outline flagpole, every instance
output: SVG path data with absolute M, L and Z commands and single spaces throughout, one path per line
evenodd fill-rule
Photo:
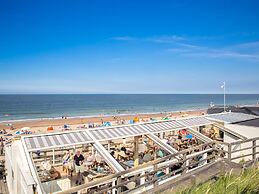
M 224 80 L 223 85 L 224 89 L 223 87 L 224 90 L 224 112 L 226 112 L 226 96 L 225 95 L 226 95 L 225 91 L 226 85 Z

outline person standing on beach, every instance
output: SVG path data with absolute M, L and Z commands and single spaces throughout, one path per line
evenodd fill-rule
M 74 157 L 75 169 L 77 175 L 76 180 L 76 184 L 79 184 L 80 186 L 82 179 L 81 172 L 82 174 L 84 170 L 83 165 L 84 157 L 80 152 L 79 150 L 78 150 L 75 155 Z
M 3 155 L 4 153 L 4 142 L 2 141 L 4 141 L 2 137 L 1 136 L 0 142 L 1 140 L 0 147 L 0 155 Z

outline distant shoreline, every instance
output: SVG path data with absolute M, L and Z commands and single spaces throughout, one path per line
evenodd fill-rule
M 12 133 L 24 127 L 30 127 L 33 132 L 37 134 L 40 133 L 46 133 L 47 127 L 52 126 L 54 129 L 54 131 L 61 131 L 64 125 L 69 125 L 73 131 L 79 128 L 88 126 L 88 124 L 93 123 L 98 126 L 102 125 L 102 123 L 107 122 L 111 122 L 112 125 L 118 125 L 115 123 L 122 121 L 129 123 L 129 120 L 133 120 L 135 117 L 139 117 L 139 121 L 144 122 L 149 121 L 153 119 L 159 120 L 165 117 L 168 117 L 173 119 L 176 118 L 190 116 L 200 116 L 206 114 L 209 107 L 205 108 L 199 107 L 201 108 L 188 109 L 184 109 L 176 111 L 156 112 L 142 113 L 118 114 L 106 115 L 98 114 L 100 115 L 78 116 L 74 116 L 65 118 L 57 117 L 53 118 L 27 119 L 16 120 L 0 121 L 0 129 L 5 129 Z M 239 107 L 250 106 L 259 106 L 254 104 L 248 105 L 234 105 Z M 10 130 L 11 126 L 7 126 L 8 123 L 11 123 L 15 130 Z M 219 107 L 218 105 L 214 107 Z
M 56 131 L 60 131 L 63 127 L 65 125 L 69 125 L 73 131 L 79 127 L 79 126 L 86 125 L 86 127 L 89 123 L 93 123 L 96 125 L 101 125 L 102 122 L 110 122 L 114 124 L 118 121 L 124 120 L 127 124 L 129 120 L 133 120 L 136 116 L 138 117 L 140 121 L 146 121 L 151 119 L 149 118 L 158 119 L 158 120 L 168 116 L 170 116 L 170 118 L 176 118 L 188 116 L 197 116 L 205 114 L 207 109 L 198 109 L 200 110 L 182 111 L 169 112 L 142 114 L 121 115 L 117 115 L 101 116 L 101 115 L 93 117 L 88 116 L 86 117 L 69 117 L 66 119 L 57 118 L 55 119 L 47 119 L 25 120 L 12 122 L 12 126 L 16 129 L 14 130 L 10 130 L 10 126 L 5 125 L 11 122 L 4 122 L 0 123 L 0 129 L 6 129 L 10 132 L 12 133 L 22 128 L 23 127 L 30 127 L 33 132 L 36 133 L 45 133 L 48 126 L 53 126 L 55 132 Z
M 13 123 L 22 122 L 43 121 L 51 121 L 55 120 L 78 119 L 97 118 L 104 118 L 116 116 L 117 117 L 124 117 L 140 115 L 149 115 L 166 114 L 184 112 L 201 111 L 205 111 L 210 107 L 200 107 L 198 108 L 186 109 L 167 111 L 147 112 L 126 113 L 105 114 L 87 115 L 70 116 L 62 115 L 61 116 L 57 117 L 48 117 L 36 118 L 20 119 L 0 120 L 0 125 L 3 124 Z M 238 106 L 242 107 L 247 106 L 259 106 L 256 104 L 244 104 L 240 105 L 236 104 L 237 105 L 227 105 L 230 106 Z M 219 106 L 214 106 L 217 107 L 223 107 L 223 105 L 217 105 Z M 66 117 L 66 119 L 62 119 L 62 116 L 65 117 Z
M 4 124 L 20 122 L 39 121 L 49 121 L 58 120 L 77 119 L 96 118 L 104 118 L 116 116 L 117 117 L 121 117 L 134 116 L 139 115 L 137 116 L 146 115 L 150 115 L 165 114 L 176 113 L 185 112 L 202 111 L 206 111 L 208 108 L 203 107 L 205 108 L 200 107 L 202 108 L 192 109 L 186 109 L 174 111 L 170 111 L 152 112 L 141 112 L 137 113 L 119 114 L 106 114 L 88 115 L 70 116 L 66 116 L 66 119 L 62 118 L 62 116 L 56 117 L 52 117 L 36 118 L 22 119 L 6 120 L 0 121 L 0 124 Z
M 44 95 L 40 94 L 36 95 L 31 95 L 0 95 L 0 123 L 14 123 L 28 121 L 58 120 L 62 117 L 73 118 L 77 119 L 78 118 L 82 119 L 94 117 L 126 116 L 149 114 L 168 113 L 173 112 L 206 109 L 208 108 L 211 102 L 216 105 L 220 105 L 223 104 L 223 95 L 207 94 L 208 95 L 200 94 L 175 94 L 177 95 L 167 94 L 163 95 L 159 94 L 150 95 L 150 94 L 137 95 L 133 94 L 126 95 L 122 94 L 118 95 L 105 94 L 101 95 L 91 94 L 79 95 L 81 94 L 61 95 L 63 94 Z M 227 101 L 227 105 L 235 105 L 256 104 L 259 100 L 259 95 L 232 95 L 228 94 Z

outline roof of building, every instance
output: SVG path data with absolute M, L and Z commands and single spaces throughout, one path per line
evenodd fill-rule
M 238 124 L 227 124 L 226 126 L 229 130 L 234 131 L 234 132 L 239 134 L 247 138 L 247 139 L 252 138 L 258 137 L 259 129 L 258 127 L 250 126 L 246 126 Z
M 254 119 L 252 120 L 244 121 L 236 123 L 236 124 L 240 125 L 247 126 L 259 127 L 259 119 Z
M 259 118 L 258 116 L 253 116 L 255 115 L 241 113 L 231 112 L 223 112 L 225 113 L 213 114 L 207 115 L 206 118 L 210 120 L 222 122 L 227 123 L 235 123 L 245 121 L 251 120 Z
M 203 116 L 201 117 L 183 118 L 174 120 L 160 121 L 120 126 L 104 127 L 74 131 L 65 132 L 57 133 L 50 133 L 46 134 L 25 136 L 23 137 L 28 151 L 33 151 L 45 149 L 49 149 L 57 147 L 69 146 L 95 142 L 96 141 L 103 141 L 131 137 L 153 133 L 157 133 L 172 130 L 176 130 L 183 129 L 187 127 L 193 127 L 211 124 L 215 121 L 208 120 Z
M 259 106 L 241 106 L 243 107 L 235 106 L 227 106 L 226 109 L 227 112 L 231 111 L 232 112 L 242 113 L 246 114 L 250 114 L 254 115 L 259 116 Z M 224 107 L 212 107 L 207 110 L 207 114 L 213 114 L 220 113 L 224 112 Z

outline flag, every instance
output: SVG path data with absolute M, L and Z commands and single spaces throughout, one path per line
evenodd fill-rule
M 225 88 L 225 81 L 221 87 L 222 89 Z

